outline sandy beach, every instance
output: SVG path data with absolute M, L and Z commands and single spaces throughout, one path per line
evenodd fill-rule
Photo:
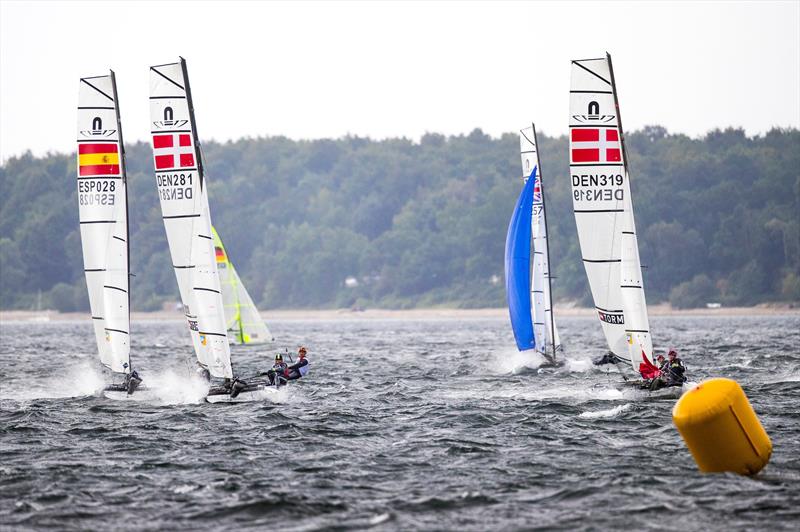
M 349 309 L 301 309 L 297 310 L 281 309 L 261 311 L 262 316 L 266 321 L 283 320 L 411 320 L 506 318 L 508 312 L 506 308 L 459 309 L 451 308 L 424 308 L 420 309 L 394 310 L 390 309 L 368 309 L 356 311 Z M 674 309 L 667 304 L 648 306 L 650 316 L 725 316 L 800 315 L 800 308 L 789 304 L 767 303 L 749 307 L 724 307 L 713 309 L 704 308 L 694 309 Z M 24 321 L 28 322 L 71 321 L 88 319 L 88 312 L 61 313 L 57 311 L 31 311 L 9 310 L 0 312 L 0 322 Z M 132 321 L 174 320 L 179 322 L 183 317 L 180 312 L 158 311 L 154 312 L 132 312 Z M 563 305 L 555 307 L 557 316 L 572 317 L 593 317 L 595 311 L 590 308 Z

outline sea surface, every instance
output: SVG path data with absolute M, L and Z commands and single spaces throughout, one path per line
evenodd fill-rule
M 273 321 L 274 347 L 234 347 L 234 368 L 243 375 L 269 366 L 276 350 L 307 345 L 311 363 L 310 374 L 267 402 L 226 405 L 203 404 L 204 385 L 195 377 L 186 325 L 179 322 L 133 322 L 133 364 L 159 396 L 149 402 L 117 402 L 96 395 L 106 379 L 99 369 L 90 321 L 0 324 L 0 529 L 113 530 L 369 529 L 384 530 L 647 529 L 670 530 L 797 530 L 800 526 L 800 317 L 653 317 L 651 323 L 658 351 L 675 346 L 688 364 L 692 381 L 721 376 L 740 381 L 775 446 L 770 465 L 754 478 L 725 474 L 701 475 L 671 421 L 672 399 L 654 400 L 641 391 L 621 389 L 619 372 L 594 368 L 590 360 L 604 352 L 599 323 L 589 318 L 559 319 L 560 336 L 567 343 L 562 365 L 543 367 L 539 358 L 517 353 L 506 319 L 360 320 Z

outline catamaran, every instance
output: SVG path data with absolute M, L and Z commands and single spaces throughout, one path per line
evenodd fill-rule
M 257 382 L 232 394 L 234 377 L 220 282 L 215 253 L 208 197 L 208 188 L 202 160 L 186 63 L 181 57 L 179 62 L 150 67 L 150 99 L 152 144 L 156 179 L 161 208 L 171 256 L 185 316 L 198 364 L 207 377 L 222 380 L 221 384 L 212 386 L 206 398 L 208 402 L 257 401 L 278 390 Z
M 212 225 L 216 262 L 221 286 L 222 296 L 227 323 L 228 340 L 236 344 L 264 344 L 274 339 L 259 313 L 230 259 L 216 230 Z
M 554 363 L 561 345 L 553 313 L 552 293 L 545 202 L 535 125 L 520 130 L 520 152 L 524 184 L 511 219 L 507 235 L 505 265 L 507 299 L 512 327 L 519 351 L 535 350 Z
M 114 71 L 110 71 L 108 75 L 81 78 L 79 82 L 79 101 L 77 111 L 77 177 L 80 229 L 85 275 L 96 342 L 102 365 L 112 372 L 112 381 L 104 390 L 104 396 L 115 399 L 130 398 L 142 382 L 131 363 L 130 346 L 129 239 L 127 185 L 124 147 Z M 122 378 L 121 382 L 112 382 L 118 375 Z
M 611 58 L 607 53 L 606 57 L 572 61 L 570 100 L 570 169 L 574 211 L 582 256 L 592 295 L 609 351 L 604 359 L 629 364 L 635 375 L 645 375 L 656 369 L 650 332 L 633 210 L 628 162 Z

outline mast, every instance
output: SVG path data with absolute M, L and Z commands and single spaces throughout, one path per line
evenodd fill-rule
M 198 173 L 200 180 L 200 189 L 203 190 L 204 186 L 204 174 L 203 163 L 201 155 L 200 145 L 196 122 L 190 85 L 185 58 L 179 56 L 183 77 L 185 84 L 185 91 L 189 115 L 195 150 Z
M 550 313 L 549 322 L 551 338 L 551 342 L 553 350 L 553 360 L 555 363 L 556 355 L 555 330 L 554 323 L 554 308 L 552 294 L 551 271 L 552 273 L 549 243 L 549 231 L 547 226 L 546 203 L 542 176 L 543 176 L 539 152 L 538 140 L 534 123 L 532 123 L 532 127 L 534 142 L 536 146 L 536 153 L 539 176 L 539 183 L 542 199 L 542 207 L 545 230 L 545 244 L 547 252 L 547 270 L 548 294 Z
M 130 331 L 130 311 L 131 305 L 130 288 L 130 227 L 129 204 L 129 198 L 127 184 L 127 173 L 125 148 L 121 124 L 121 115 L 114 70 L 109 69 L 113 99 L 114 97 L 116 119 L 120 154 L 120 165 L 122 182 L 124 186 L 125 194 L 126 239 L 127 255 L 128 291 L 127 290 L 128 306 L 128 326 L 127 330 Z M 133 371 L 132 359 L 129 352 L 128 358 L 131 372 Z
M 606 56 L 608 64 L 610 76 L 612 93 L 617 117 L 617 121 L 620 137 L 620 142 L 623 154 L 623 163 L 627 174 L 628 172 L 628 179 L 630 182 L 630 175 L 625 140 L 625 136 L 621 118 L 620 108 L 617 93 L 615 80 L 612 62 L 610 54 L 607 51 Z

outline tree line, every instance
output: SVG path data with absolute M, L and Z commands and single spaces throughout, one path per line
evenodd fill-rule
M 212 218 L 245 285 L 260 308 L 422 307 L 426 306 L 497 307 L 505 305 L 503 274 L 505 232 L 522 184 L 518 135 L 509 133 L 495 139 L 477 129 L 466 135 L 425 134 L 418 143 L 404 138 L 374 140 L 357 136 L 299 142 L 282 137 L 250 138 L 225 143 L 207 142 L 203 147 Z M 626 135 L 633 199 L 648 303 L 667 301 L 680 308 L 700 306 L 710 302 L 741 306 L 770 301 L 800 302 L 800 130 L 776 128 L 761 136 L 748 137 L 741 129 L 713 130 L 700 139 L 669 133 L 663 127 L 653 126 Z M 9 309 L 53 308 L 64 311 L 88 309 L 79 233 L 74 154 L 50 154 L 41 158 L 27 154 L 7 160 L 0 168 L 0 308 Z M 131 247 L 131 295 L 133 310 L 154 310 L 179 298 L 160 213 L 149 144 L 141 142 L 127 146 Z M 556 300 L 588 305 L 592 302 L 581 261 L 572 208 L 566 137 L 539 136 Z

